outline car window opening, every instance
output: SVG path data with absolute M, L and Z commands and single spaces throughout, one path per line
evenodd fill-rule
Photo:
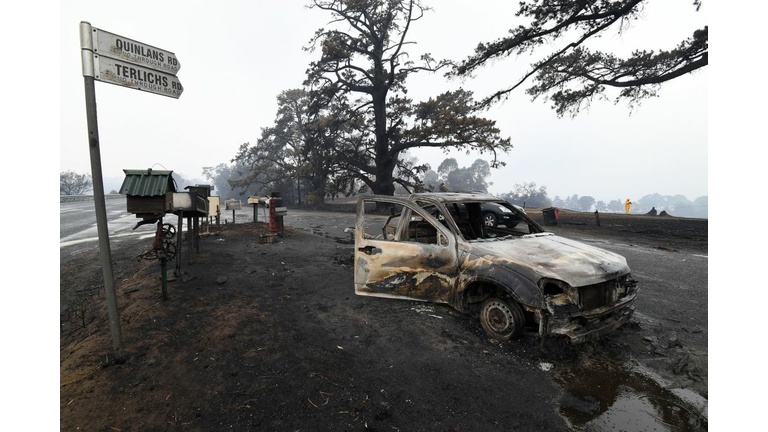
M 463 238 L 467 241 L 504 240 L 542 232 L 538 227 L 531 223 L 527 216 L 507 203 L 501 202 L 446 202 L 445 206 Z M 446 218 L 434 204 L 426 202 L 418 202 L 421 206 L 440 222 L 450 229 L 450 226 Z
M 447 246 L 448 240 L 433 224 L 425 219 L 420 215 L 409 208 L 396 204 L 391 204 L 389 214 L 384 221 L 381 217 L 371 216 L 364 219 L 364 237 L 368 239 L 376 239 L 397 242 L 409 242 Z M 409 222 L 403 225 L 399 233 L 398 228 L 401 224 L 401 218 L 405 218 Z

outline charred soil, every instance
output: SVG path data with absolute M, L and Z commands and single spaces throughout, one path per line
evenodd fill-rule
M 546 230 L 562 235 L 584 234 L 616 239 L 628 243 L 638 244 L 673 251 L 680 249 L 684 249 L 706 253 L 708 245 L 708 219 L 702 219 L 627 214 L 601 213 L 581 212 L 566 210 L 559 210 L 558 225 L 546 226 Z M 526 213 L 543 226 L 543 218 L 541 209 L 529 208 Z M 600 225 L 596 225 L 599 219 Z
M 488 341 L 476 320 L 445 307 L 354 296 L 350 245 L 296 231 L 274 244 L 258 244 L 258 234 L 266 231 L 263 224 L 224 225 L 213 235 L 202 238 L 201 251 L 184 267 L 184 276 L 169 284 L 169 300 L 160 302 L 160 263 L 136 261 L 136 255 L 146 249 L 151 239 L 124 241 L 113 249 L 119 305 L 126 360 L 120 365 L 109 358 L 110 340 L 103 290 L 94 289 L 90 296 L 73 304 L 85 304 L 86 323 L 62 318 L 60 362 L 60 419 L 62 430 L 220 430 L 225 429 L 304 430 L 567 430 L 567 425 L 554 411 L 560 390 L 536 365 L 540 355 L 534 337 L 521 341 L 514 350 Z M 92 285 L 101 278 L 98 265 L 84 264 L 96 259 L 94 252 L 61 258 L 61 292 Z M 62 294 L 62 303 L 74 297 Z
M 556 372 L 569 370 L 567 366 L 599 356 L 626 359 L 647 344 L 646 323 L 633 323 L 597 343 L 572 347 L 556 340 L 544 354 L 533 332 L 505 345 L 487 338 L 476 317 L 463 315 L 446 306 L 355 296 L 353 283 L 352 246 L 341 241 L 289 229 L 287 236 L 272 244 L 259 244 L 258 235 L 267 232 L 265 224 L 241 223 L 212 228 L 213 235 L 202 237 L 200 251 L 189 264 L 184 256 L 182 276 L 169 283 L 169 300 L 160 301 L 160 264 L 155 261 L 137 262 L 136 256 L 147 249 L 152 239 L 120 240 L 112 249 L 126 360 L 117 365 L 109 356 L 111 344 L 97 251 L 90 249 L 61 255 L 60 424 L 62 430 L 284 430 L 567 430 L 580 425 L 564 413 L 563 407 L 590 412 L 611 406 L 611 401 L 599 401 L 596 408 L 564 393 Z M 614 379 L 615 392 L 614 401 L 625 387 Z M 656 403 L 664 405 L 669 396 L 663 393 Z M 696 247 L 699 239 L 683 239 Z M 664 350 L 673 348 L 664 340 Z M 677 243 L 661 242 L 675 248 Z

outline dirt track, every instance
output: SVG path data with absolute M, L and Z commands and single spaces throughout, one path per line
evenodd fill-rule
M 136 262 L 135 256 L 148 246 L 148 240 L 130 240 L 113 249 L 127 363 L 116 365 L 104 358 L 110 346 L 103 292 L 96 292 L 87 302 L 84 329 L 79 319 L 63 320 L 61 343 L 61 430 L 159 429 L 209 430 L 258 428 L 268 430 L 561 430 L 582 427 L 621 398 L 624 387 L 651 388 L 649 381 L 630 370 L 618 370 L 609 359 L 637 349 L 647 334 L 637 322 L 594 345 L 574 347 L 556 343 L 547 354 L 540 353 L 536 337 L 526 336 L 512 344 L 496 345 L 489 341 L 474 318 L 456 313 L 450 308 L 414 302 L 356 297 L 352 288 L 351 246 L 301 232 L 292 232 L 283 243 L 258 245 L 257 234 L 266 230 L 262 224 L 225 225 L 217 234 L 204 238 L 194 265 L 185 265 L 186 277 L 169 285 L 170 300 L 159 303 L 159 263 Z M 75 287 L 98 287 L 101 276 L 92 251 L 61 256 L 61 294 Z M 681 430 L 699 430 L 703 421 L 663 401 L 671 399 L 668 389 L 647 390 L 646 402 L 661 413 L 666 423 L 688 425 Z M 590 384 L 568 391 L 568 384 L 588 379 Z M 599 385 L 597 396 L 581 394 L 591 385 Z

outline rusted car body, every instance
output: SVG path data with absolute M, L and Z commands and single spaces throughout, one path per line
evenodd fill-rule
M 498 198 L 484 194 L 428 193 L 402 198 L 387 196 L 367 195 L 359 197 L 355 235 L 355 291 L 358 295 L 445 303 L 462 312 L 479 313 L 482 326 L 494 338 L 504 340 L 518 336 L 525 327 L 538 328 L 539 336 L 564 335 L 576 344 L 615 330 L 631 318 L 638 288 L 624 257 L 546 232 L 524 212 Z M 498 203 L 514 211 L 522 222 L 510 229 L 504 226 L 491 227 L 483 222 L 481 204 L 490 202 Z M 382 215 L 382 208 L 390 208 L 389 212 Z

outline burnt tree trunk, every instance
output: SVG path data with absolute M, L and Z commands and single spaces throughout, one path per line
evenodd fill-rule
M 374 129 L 376 141 L 375 146 L 376 177 L 371 188 L 374 194 L 383 195 L 394 195 L 395 188 L 393 174 L 395 166 L 395 160 L 390 154 L 389 138 L 387 127 L 387 100 L 388 88 L 387 84 L 388 77 L 382 62 L 383 48 L 379 43 L 374 49 L 374 81 L 373 86 L 374 90 L 371 95 L 374 114 Z

